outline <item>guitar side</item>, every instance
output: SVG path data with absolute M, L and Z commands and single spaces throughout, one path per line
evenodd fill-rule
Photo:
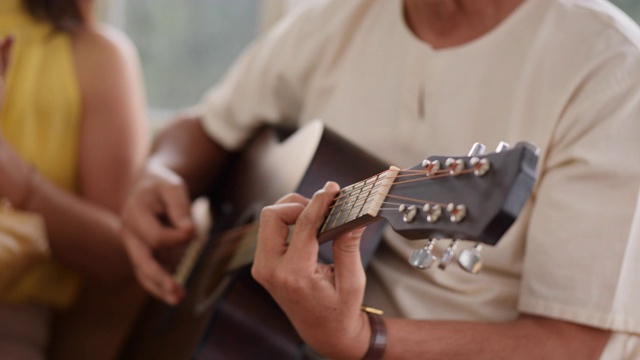
M 170 307 L 152 298 L 144 307 L 128 340 L 120 355 L 120 359 L 250 359 L 266 356 L 282 359 L 300 358 L 303 344 L 286 317 L 264 289 L 251 278 L 250 271 L 260 210 L 290 192 L 297 192 L 309 197 L 327 181 L 334 180 L 344 186 L 384 170 L 385 165 L 324 127 L 320 122 L 316 120 L 282 141 L 280 135 L 271 128 L 259 132 L 248 148 L 237 156 L 225 179 L 211 197 L 214 224 L 202 252 L 195 263 L 186 283 L 187 296 L 178 307 Z M 370 225 L 363 237 L 363 261 L 369 260 L 381 237 L 383 221 Z M 330 244 L 322 244 L 320 261 L 332 262 Z

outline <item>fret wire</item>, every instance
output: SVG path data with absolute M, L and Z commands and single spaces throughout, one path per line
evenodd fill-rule
M 345 198 L 349 196 L 349 195 L 352 190 L 348 189 L 349 188 L 353 187 L 355 190 L 355 185 L 360 185 L 358 186 L 364 187 L 368 186 L 371 187 L 371 191 L 377 190 L 381 184 L 381 183 L 384 178 L 380 179 L 376 179 L 373 183 L 365 184 L 365 182 L 373 178 L 373 177 L 364 181 L 351 185 L 346 188 L 342 189 L 340 193 L 336 198 L 336 203 L 331 206 L 336 206 L 341 205 L 344 201 Z M 349 190 L 350 191 L 345 191 L 345 190 Z
M 351 210 L 357 206 L 361 208 L 356 216 L 357 218 L 362 211 L 362 208 L 366 203 L 370 193 L 374 190 L 378 188 L 376 185 L 378 183 L 378 179 L 371 181 L 371 179 L 365 180 L 370 183 L 362 183 L 362 186 L 358 187 L 358 193 L 354 197 L 354 192 L 351 192 L 348 199 L 356 198 L 350 202 L 352 206 Z M 346 215 L 346 219 L 350 219 L 350 213 Z M 366 196 L 361 196 L 366 193 Z
M 355 193 L 351 192 L 348 198 L 348 203 L 352 204 L 351 205 L 348 211 L 345 216 L 345 219 L 348 219 L 355 206 L 354 201 L 350 200 L 350 199 L 354 198 L 354 194 Z M 360 192 L 361 192 L 362 187 L 359 187 L 360 191 L 357 196 L 356 194 L 355 196 L 357 202 L 357 200 Z M 341 225 L 344 224 L 346 220 L 344 221 L 343 221 Z
M 354 201 L 352 201 L 352 206 L 350 211 L 347 215 L 343 224 L 351 220 L 351 214 L 354 208 L 357 206 L 360 208 L 355 217 L 356 219 L 362 211 L 362 207 L 366 202 L 367 197 L 365 196 L 362 200 L 362 194 L 369 194 L 370 190 L 365 192 L 365 190 L 372 187 L 376 183 L 377 179 L 373 180 L 371 178 L 366 180 L 359 188 L 359 190 L 356 196 Z M 362 204 L 362 206 L 359 205 Z
M 370 202 L 372 192 L 373 188 L 373 186 L 371 186 L 371 187 L 367 193 L 366 194 L 365 200 L 362 207 L 360 207 L 360 210 L 357 215 L 356 218 L 359 218 L 361 215 L 364 208 L 366 204 Z M 379 174 L 373 182 L 373 184 L 376 184 L 378 180 L 380 175 Z M 368 207 L 367 210 L 368 212 Z
M 324 225 L 323 229 L 327 226 L 329 222 L 332 222 L 331 227 L 335 227 L 339 223 L 343 224 L 358 218 L 366 206 L 371 193 L 377 190 L 386 176 L 387 170 L 371 177 L 343 188 L 330 207 L 330 212 Z M 436 175 L 424 176 L 425 170 L 404 170 L 395 178 L 405 178 L 405 180 L 398 181 L 394 181 L 393 184 L 403 184 L 452 176 L 448 170 L 439 170 Z M 418 203 L 428 203 L 430 202 L 418 199 L 404 198 L 405 200 L 414 201 Z M 358 213 L 354 216 L 351 215 L 355 206 L 360 206 Z M 465 169 L 459 173 L 464 174 L 473 172 L 473 169 Z M 361 200 L 360 195 L 368 189 L 368 195 Z M 387 196 L 400 198 L 391 194 Z M 341 207 L 337 213 L 335 208 Z M 347 206 L 351 207 L 345 212 Z M 354 196 L 357 191 L 358 195 Z
M 350 191 L 351 191 L 350 188 L 354 188 L 361 186 L 366 186 L 367 184 L 371 184 L 370 180 L 375 178 L 375 180 L 372 185 L 377 185 L 380 181 L 384 179 L 384 176 L 382 179 L 378 179 L 382 173 L 364 180 L 349 186 L 348 186 L 341 190 L 341 193 L 338 198 L 342 197 L 345 192 Z
M 325 223 L 323 230 L 330 221 L 331 223 L 331 228 L 335 227 L 338 223 L 344 224 L 359 217 L 362 212 L 363 207 L 370 201 L 369 198 L 371 194 L 379 188 L 381 180 L 380 177 L 384 175 L 383 180 L 386 176 L 386 172 L 383 172 L 362 181 L 349 186 L 342 189 L 340 195 L 336 199 L 331 207 L 330 216 Z M 352 217 L 352 211 L 357 206 L 360 208 L 355 217 Z M 341 206 L 340 210 L 337 213 L 334 211 L 337 206 Z M 350 206 L 349 210 L 345 213 L 345 207 Z M 360 196 L 364 193 L 368 194 L 363 198 Z M 340 219 L 344 217 L 344 221 Z
M 371 194 L 378 190 L 389 171 L 386 170 L 359 182 L 350 185 L 340 190 L 333 203 L 322 227 L 323 232 L 328 224 L 332 222 L 331 228 L 336 227 L 344 213 L 344 219 L 341 224 L 344 224 L 360 217 L 364 210 L 368 211 L 368 207 L 371 201 Z M 448 169 L 437 170 L 434 174 L 425 176 L 426 170 L 408 170 L 403 170 L 395 177 L 405 179 L 400 181 L 395 180 L 391 185 L 400 184 L 405 184 L 415 182 L 465 174 L 473 173 L 474 169 L 463 169 L 458 174 L 452 175 Z M 391 197 L 411 201 L 422 204 L 438 204 L 442 206 L 448 205 L 419 199 L 404 197 L 388 194 L 387 197 Z M 359 211 L 354 215 L 351 214 L 356 206 L 360 206 Z M 381 208 L 379 210 L 396 210 L 398 209 Z M 382 203 L 386 205 L 395 204 L 386 201 Z M 361 196 L 362 193 L 367 193 L 362 200 Z M 346 206 L 351 207 L 345 212 Z M 340 209 L 336 212 L 338 206 Z
M 333 205 L 331 206 L 330 207 L 329 212 L 325 218 L 325 219 L 321 228 L 321 232 L 324 232 L 328 224 L 331 217 L 335 210 L 335 206 Z M 337 200 L 334 200 L 334 204 L 336 201 Z
M 425 174 L 425 170 L 402 170 L 402 174 L 395 177 L 397 178 L 408 178 L 415 177 L 410 180 L 396 181 L 392 184 L 403 184 L 418 181 L 434 179 L 445 177 L 471 173 L 475 170 L 472 169 L 465 169 L 456 175 L 451 175 L 448 170 L 440 170 L 434 175 L 416 178 L 416 176 Z M 384 178 L 378 178 L 386 172 L 382 172 L 365 180 L 348 186 L 343 189 L 336 199 L 339 200 L 350 194 L 344 194 L 353 190 L 351 188 L 359 190 L 358 186 L 367 186 L 366 182 L 374 178 L 376 178 L 373 184 L 372 190 L 377 187 Z M 339 201 L 336 205 L 341 205 Z

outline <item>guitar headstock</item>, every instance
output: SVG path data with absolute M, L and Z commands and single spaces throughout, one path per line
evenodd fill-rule
M 494 153 L 484 154 L 484 145 L 475 144 L 468 156 L 432 156 L 412 168 L 402 170 L 395 167 L 368 179 L 344 188 L 336 198 L 319 233 L 320 242 L 328 240 L 346 229 L 365 225 L 381 217 L 385 218 L 395 231 L 409 239 L 431 239 L 425 248 L 415 252 L 410 261 L 417 268 L 426 268 L 436 261 L 431 252 L 435 239 L 446 238 L 454 240 L 440 260 L 440 267 L 444 268 L 455 255 L 455 249 L 459 240 L 468 240 L 477 242 L 475 249 L 462 252 L 458 260 L 464 269 L 476 273 L 481 263 L 479 251 L 482 244 L 495 245 L 514 222 L 530 195 L 536 178 L 538 151 L 535 146 L 523 142 L 510 149 L 506 143 L 501 143 Z
M 447 238 L 469 240 L 495 245 L 516 219 L 530 194 L 536 177 L 537 149 L 529 143 L 518 143 L 513 149 L 506 149 L 499 147 L 498 151 L 487 154 L 474 154 L 475 150 L 468 156 L 447 157 L 433 156 L 412 168 L 399 171 L 378 214 L 385 218 L 396 231 L 408 239 Z
M 414 251 L 409 261 L 415 267 L 424 269 L 439 261 L 439 268 L 444 269 L 454 257 L 459 240 L 469 240 L 477 242 L 474 248 L 463 250 L 458 257 L 458 263 L 468 272 L 477 273 L 482 265 L 480 250 L 483 244 L 495 245 L 514 222 L 528 199 L 535 181 L 538 156 L 537 148 L 528 143 L 519 143 L 512 149 L 507 149 L 508 145 L 502 142 L 494 153 L 484 154 L 484 146 L 476 143 L 467 157 L 452 157 L 432 156 L 412 168 L 399 171 L 389 189 L 379 214 L 387 220 L 395 231 L 409 239 L 430 239 L 423 249 Z M 434 241 L 440 238 L 454 239 L 438 261 L 432 252 Z

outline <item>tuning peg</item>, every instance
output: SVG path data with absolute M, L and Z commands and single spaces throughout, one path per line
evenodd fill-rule
M 496 149 L 496 152 L 500 152 L 508 150 L 510 147 L 511 146 L 507 143 L 503 141 L 500 141 Z
M 477 157 L 473 157 L 470 161 L 471 166 L 474 170 L 474 174 L 477 176 L 482 176 L 489 170 L 490 166 L 490 162 L 488 158 L 483 158 L 481 159 Z
M 477 142 L 475 143 L 474 143 L 468 154 L 469 157 L 482 155 L 485 153 L 486 147 L 484 144 Z
M 435 239 L 430 239 L 426 245 L 423 248 L 413 251 L 409 260 L 409 263 L 413 266 L 419 269 L 427 269 L 431 267 L 436 261 L 436 257 L 432 254 L 432 250 L 435 243 Z
M 399 212 L 403 213 L 403 221 L 406 223 L 410 223 L 414 221 L 418 210 L 416 206 L 412 205 L 408 206 L 404 204 L 401 204 L 398 209 Z
M 423 206 L 423 211 L 425 215 L 428 222 L 430 223 L 434 223 L 439 220 L 442 214 L 442 207 L 438 204 L 432 204 L 428 203 Z
M 435 160 L 431 161 L 427 159 L 424 159 L 422 163 L 422 167 L 424 167 L 426 171 L 424 175 L 429 176 L 436 174 L 441 168 L 441 163 L 439 160 Z
M 446 249 L 441 257 L 438 267 L 443 270 L 449 265 L 451 261 L 455 256 L 455 251 L 458 245 L 459 241 L 460 240 L 456 239 L 452 241 L 452 242 L 447 249 Z
M 460 159 L 448 158 L 445 163 L 445 165 L 449 170 L 450 175 L 457 175 L 461 173 L 465 166 L 464 160 Z
M 459 223 L 461 221 L 466 217 L 467 213 L 467 208 L 464 204 L 460 204 L 456 205 L 452 203 L 451 203 L 447 205 L 447 210 L 449 214 L 449 218 L 451 222 L 455 223 Z
M 478 242 L 472 249 L 466 249 L 460 252 L 460 254 L 458 257 L 458 262 L 462 269 L 468 272 L 473 274 L 477 274 L 481 269 L 483 265 L 482 257 L 480 252 L 482 248 L 482 243 Z

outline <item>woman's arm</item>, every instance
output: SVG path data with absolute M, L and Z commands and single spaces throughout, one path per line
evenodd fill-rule
M 144 95 L 138 59 L 134 48 L 124 36 L 113 31 L 89 25 L 75 30 L 72 37 L 75 62 L 82 98 L 82 114 L 79 144 L 79 181 L 80 197 L 66 192 L 38 176 L 34 179 L 26 208 L 39 213 L 45 217 L 52 250 L 57 258 L 86 275 L 109 282 L 130 277 L 131 269 L 125 250 L 119 237 L 120 225 L 118 215 L 135 170 L 145 155 L 148 134 L 145 125 Z

